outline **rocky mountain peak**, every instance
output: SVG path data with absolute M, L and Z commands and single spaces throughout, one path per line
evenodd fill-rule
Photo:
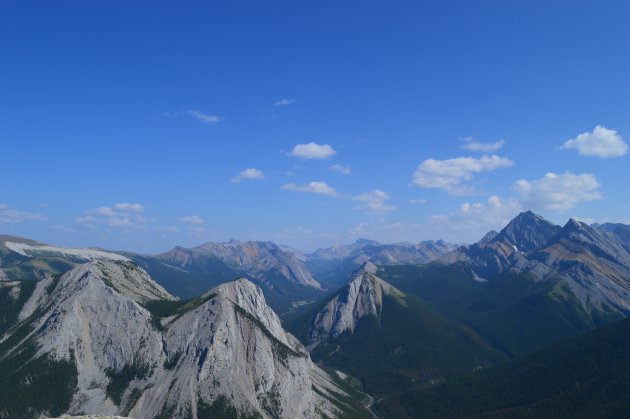
M 486 244 L 492 242 L 496 237 L 499 233 L 498 232 L 494 230 L 491 230 L 485 234 L 479 242 L 481 244 Z
M 37 355 L 61 361 L 76 371 L 76 383 L 67 410 L 68 414 L 126 415 L 137 418 L 163 416 L 176 418 L 197 417 L 201 408 L 209 409 L 216 400 L 226 402 L 243 416 L 266 417 L 296 417 L 339 416 L 339 408 L 331 401 L 345 392 L 334 385 L 326 373 L 313 364 L 304 347 L 291 335 L 284 331 L 276 314 L 267 306 L 261 289 L 246 279 L 240 279 L 218 286 L 196 300 L 178 303 L 167 293 L 154 283 L 146 273 L 130 262 L 95 261 L 78 266 L 57 279 L 50 277 L 39 285 L 25 306 L 38 307 L 25 317 L 30 333 L 14 350 L 20 351 L 20 346 L 36 341 Z
M 501 241 L 515 247 L 520 251 L 525 251 L 525 252 L 537 250 L 546 245 L 549 239 L 556 235 L 561 228 L 548 221 L 542 217 L 530 211 L 519 213 L 491 242 L 497 242 Z
M 298 285 L 321 290 L 321 285 L 308 271 L 305 267 L 303 261 L 292 252 L 283 250 L 277 245 L 268 241 L 250 241 L 244 242 L 231 239 L 228 243 L 208 242 L 196 247 L 188 249 L 179 247 L 155 257 L 164 262 L 186 270 L 191 265 L 206 266 L 218 263 L 223 263 L 226 269 L 230 269 L 243 275 L 264 281 L 267 276 L 279 276 L 290 282 Z
M 83 281 L 96 280 L 102 281 L 108 287 L 140 303 L 144 303 L 151 300 L 176 300 L 176 298 L 170 294 L 150 277 L 147 272 L 139 267 L 135 263 L 128 261 L 99 261 L 101 260 L 82 264 L 68 273 L 70 274 L 61 276 L 60 286 L 62 286 Z
M 309 337 L 309 351 L 326 339 L 336 337 L 347 331 L 353 332 L 359 320 L 367 316 L 374 316 L 379 320 L 384 296 L 390 296 L 403 302 L 405 294 L 375 275 L 377 268 L 374 264 L 368 261 L 356 272 L 346 286 L 340 293 L 330 300 L 323 309 L 316 314 L 311 329 Z

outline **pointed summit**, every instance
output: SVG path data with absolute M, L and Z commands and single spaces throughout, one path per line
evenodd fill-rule
M 527 252 L 537 250 L 545 246 L 550 238 L 554 237 L 562 228 L 557 226 L 531 211 L 527 211 L 521 213 L 512 220 L 491 242 L 502 241 L 517 248 L 518 250 Z
M 485 234 L 479 242 L 479 243 L 484 244 L 486 244 L 492 242 L 496 237 L 499 233 L 498 232 L 494 230 L 491 230 Z
M 389 296 L 399 301 L 404 301 L 406 295 L 375 275 L 376 265 L 368 261 L 354 274 L 343 290 L 326 304 L 324 308 L 315 315 L 308 340 L 309 344 L 309 350 L 315 347 L 324 340 L 337 337 L 345 332 L 353 333 L 359 321 L 364 317 L 373 316 L 380 319 L 384 296 Z

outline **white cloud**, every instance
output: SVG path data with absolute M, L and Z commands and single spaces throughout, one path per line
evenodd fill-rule
M 17 210 L 12 208 L 8 205 L 4 204 L 0 204 L 0 223 L 13 224 L 21 223 L 25 221 L 44 221 L 48 219 L 41 214 Z
M 386 201 L 390 199 L 390 195 L 382 190 L 375 189 L 365 193 L 350 198 L 353 200 L 361 202 L 363 203 L 356 208 L 375 214 L 381 214 L 395 210 L 395 206 L 387 204 Z
M 412 178 L 414 185 L 425 188 L 439 188 L 444 190 L 451 194 L 458 195 L 464 194 L 472 192 L 472 188 L 461 184 L 462 182 L 471 180 L 476 173 L 487 172 L 502 168 L 513 166 L 513 161 L 507 158 L 495 155 L 489 156 L 485 155 L 480 158 L 466 157 L 461 157 L 444 160 L 429 159 L 425 160 L 421 163 L 413 174 Z
M 132 227 L 147 222 L 141 213 L 144 211 L 144 206 L 138 203 L 118 203 L 111 206 L 103 206 L 87 211 L 87 215 L 75 218 L 75 223 L 90 227 L 94 227 L 98 225 L 104 225 L 112 227 Z
M 522 202 L 529 207 L 538 208 L 555 211 L 565 211 L 574 207 L 581 202 L 589 202 L 603 198 L 597 189 L 601 186 L 595 176 L 587 173 L 577 174 L 570 172 L 566 172 L 563 174 L 547 173 L 543 178 L 536 180 L 529 181 L 523 179 L 519 180 L 514 184 L 514 188 L 520 195 Z
M 204 219 L 197 215 L 188 215 L 190 216 L 185 216 L 181 218 L 181 222 L 182 221 L 186 223 L 196 225 L 200 225 L 204 223 L 205 221 Z
M 422 205 L 427 203 L 429 201 L 425 199 L 410 199 L 409 202 L 411 204 L 418 205 Z
M 468 240 L 474 241 L 479 239 L 487 232 L 492 229 L 499 230 L 509 223 L 509 221 L 522 211 L 522 206 L 516 199 L 502 199 L 498 196 L 494 195 L 489 197 L 486 202 L 476 202 L 472 203 L 468 202 L 461 204 L 457 210 L 449 214 L 432 216 L 430 220 L 432 228 L 438 232 L 438 235 L 443 237 L 448 240 L 453 240 L 457 242 Z
M 327 183 L 318 181 L 314 181 L 304 185 L 300 185 L 293 183 L 289 183 L 282 186 L 282 190 L 288 190 L 292 191 L 309 193 L 325 195 L 330 196 L 338 196 L 336 190 L 328 185 Z
M 265 178 L 264 173 L 256 168 L 247 168 L 239 173 L 239 174 L 230 180 L 234 183 L 239 183 L 243 180 L 261 180 Z
M 193 110 L 186 110 L 185 112 L 200 121 L 206 123 L 216 123 L 223 119 L 222 117 L 215 115 L 206 114 L 198 110 L 197 110 L 191 109 Z
M 297 157 L 301 159 L 327 159 L 336 154 L 337 153 L 331 146 L 327 144 L 322 145 L 314 142 L 312 142 L 305 144 L 297 144 L 292 150 L 289 154 L 290 156 Z
M 628 147 L 616 130 L 611 130 L 601 126 L 596 126 L 592 132 L 586 132 L 579 134 L 576 138 L 568 140 L 560 147 L 562 150 L 569 149 L 576 149 L 580 155 L 598 157 L 603 158 L 620 157 L 627 153 Z
M 330 170 L 334 172 L 339 173 L 344 175 L 348 175 L 352 174 L 350 167 L 345 166 L 337 164 L 330 166 L 329 169 Z
M 475 140 L 471 137 L 469 137 L 462 139 L 467 143 L 460 148 L 471 151 L 487 153 L 496 152 L 504 146 L 505 142 L 504 140 L 500 140 L 496 142 L 488 143 L 479 142 Z
M 144 206 L 140 204 L 136 203 L 119 203 L 114 206 L 117 210 L 133 212 L 140 212 L 144 211 Z
M 183 115 L 187 115 L 191 116 L 200 121 L 204 123 L 208 123 L 212 124 L 217 123 L 223 119 L 223 117 L 215 115 L 207 114 L 195 109 L 191 109 L 187 110 L 182 110 L 175 112 L 164 112 L 163 116 L 174 118 L 172 117 L 177 117 Z
M 113 217 L 119 215 L 120 213 L 115 211 L 110 207 L 99 207 L 91 211 L 94 214 L 106 217 Z
M 346 200 L 356 201 L 362 203 L 355 208 L 375 214 L 382 214 L 396 209 L 396 207 L 386 203 L 390 198 L 389 194 L 381 190 L 376 189 L 368 192 L 357 195 L 343 194 L 339 193 L 335 189 L 324 182 L 314 181 L 307 184 L 301 185 L 290 183 L 283 185 L 281 189 L 286 190 L 323 195 Z
M 295 103 L 295 100 L 291 99 L 283 98 L 282 99 L 274 103 L 275 106 L 286 106 Z

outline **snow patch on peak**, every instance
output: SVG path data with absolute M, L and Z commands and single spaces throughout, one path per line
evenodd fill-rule
M 105 260 L 130 261 L 130 259 L 118 254 L 95 249 L 69 248 L 47 245 L 32 245 L 25 243 L 21 243 L 6 241 L 5 246 L 12 251 L 26 257 L 33 257 L 39 254 L 48 253 L 58 254 L 65 258 L 72 258 L 72 257 L 84 260 L 95 260 L 100 259 Z

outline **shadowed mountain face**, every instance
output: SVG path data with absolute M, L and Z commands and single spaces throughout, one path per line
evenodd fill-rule
M 489 243 L 498 243 L 515 247 L 518 251 L 527 252 L 539 249 L 545 246 L 549 240 L 553 237 L 560 231 L 560 227 L 553 224 L 530 211 L 527 211 L 520 214 L 516 217 L 497 235 Z
M 588 312 L 613 313 L 625 316 L 630 310 L 630 255 L 619 236 L 601 229 L 597 229 L 572 219 L 563 227 L 555 226 L 530 211 L 519 215 L 491 240 L 460 248 L 440 259 L 442 263 L 464 262 L 478 280 L 491 280 L 505 272 L 530 273 L 539 280 L 554 278 L 560 279 Z
M 485 369 L 432 386 L 410 388 L 403 392 L 383 399 L 377 406 L 377 413 L 382 417 L 487 417 L 502 418 L 527 417 L 626 417 L 630 403 L 630 388 L 627 379 L 630 373 L 630 320 L 626 319 L 581 336 L 554 345 L 513 361 Z
M 630 225 L 627 225 L 619 223 L 614 224 L 612 223 L 606 223 L 604 224 L 594 224 L 592 227 L 595 229 L 616 240 L 630 253 Z
M 0 417 L 36 417 L 41 413 L 56 415 L 64 413 L 79 414 L 120 415 L 138 418 L 231 417 L 338 417 L 344 409 L 359 414 L 342 389 L 336 386 L 327 374 L 312 363 L 306 350 L 295 338 L 284 331 L 277 316 L 266 304 L 260 288 L 245 279 L 225 283 L 192 300 L 179 302 L 133 263 L 126 261 L 96 261 L 78 266 L 62 276 L 50 277 L 40 282 L 20 308 L 16 319 L 3 335 L 0 344 Z
M 418 382 L 427 383 L 442 377 L 469 371 L 476 367 L 489 364 L 505 358 L 502 354 L 492 348 L 473 330 L 455 321 L 447 319 L 413 296 L 397 289 L 377 276 L 379 269 L 368 261 L 337 294 L 306 315 L 287 326 L 309 349 L 314 360 L 322 362 L 327 366 L 344 371 L 360 379 L 369 393 L 376 396 L 402 390 L 411 383 Z

